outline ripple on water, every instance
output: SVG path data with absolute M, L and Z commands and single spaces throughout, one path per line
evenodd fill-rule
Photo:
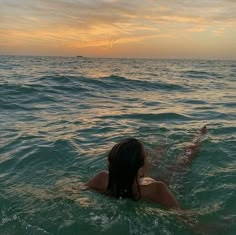
M 0 85 L 1 136 L 0 143 L 0 234 L 76 234 L 78 231 L 83 234 L 195 234 L 197 230 L 201 234 L 235 234 L 235 150 L 235 111 L 234 92 L 235 82 L 233 74 L 235 62 L 217 61 L 171 60 L 138 60 L 44 57 L 0 57 L 0 71 L 2 78 Z M 150 175 L 167 181 L 185 210 L 180 212 L 167 211 L 157 205 L 145 202 L 136 203 L 128 200 L 116 200 L 88 191 L 82 191 L 80 187 L 87 180 L 100 170 L 107 169 L 107 153 L 116 142 L 127 136 L 134 136 L 143 141 L 150 154 L 149 158 L 151 164 Z M 209 128 L 209 137 L 202 139 L 203 143 L 198 156 L 190 167 L 174 174 L 165 170 L 179 155 L 184 147 L 206 122 Z M 160 143 L 166 147 L 163 155 L 158 149 Z

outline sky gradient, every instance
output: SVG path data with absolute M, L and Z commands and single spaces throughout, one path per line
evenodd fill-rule
M 172 58 L 222 59 L 236 59 L 236 0 L 196 0 L 192 1 L 186 0 L 136 0 L 132 1 L 122 0 L 0 0 L 0 54 L 73 56 L 80 55 L 86 56 L 115 57 Z

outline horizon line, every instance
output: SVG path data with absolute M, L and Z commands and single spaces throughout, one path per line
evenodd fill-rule
M 39 55 L 21 54 L 0 54 L 0 56 L 7 56 L 32 57 L 53 57 L 72 58 L 77 58 L 84 59 L 82 58 L 100 59 L 128 59 L 153 60 L 199 60 L 218 61 L 236 61 L 236 57 L 235 59 L 223 58 L 184 58 L 177 58 L 153 57 L 115 57 L 116 56 L 112 57 L 103 56 L 105 57 L 99 56 L 95 56 L 77 55 Z

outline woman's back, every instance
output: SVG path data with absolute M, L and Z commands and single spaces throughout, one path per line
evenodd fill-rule
M 154 180 L 154 179 L 147 177 L 143 177 L 145 178 L 140 178 L 139 182 L 139 185 L 141 193 L 141 199 L 159 203 L 160 204 L 168 208 L 175 209 L 180 207 L 177 201 L 174 196 L 163 182 Z M 101 193 L 106 193 L 108 186 L 109 177 L 109 173 L 106 171 L 102 171 L 99 173 L 93 178 L 85 184 L 86 187 Z
M 180 207 L 175 197 L 168 188 L 165 183 L 153 179 L 148 177 L 143 177 L 146 173 L 148 164 L 147 155 L 143 145 L 141 142 L 134 138 L 128 138 L 114 145 L 108 155 L 108 168 L 109 172 L 105 171 L 102 171 L 86 183 L 85 186 L 98 192 L 117 198 L 130 198 L 134 200 L 142 199 L 156 202 L 170 209 L 179 209 Z M 201 137 L 207 133 L 207 129 L 205 125 L 200 131 L 197 137 L 193 140 L 191 144 L 186 147 L 183 152 L 184 159 L 170 167 L 174 169 L 185 166 L 191 163 L 194 158 L 195 158 L 200 146 Z

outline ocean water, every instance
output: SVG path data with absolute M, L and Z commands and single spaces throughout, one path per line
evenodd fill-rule
M 42 57 L 0 56 L 0 234 L 6 235 L 25 234 L 162 234 L 198 234 L 231 235 L 236 234 L 236 188 L 236 61 L 174 60 L 122 59 Z M 183 209 L 179 212 L 166 210 L 157 205 L 143 201 L 117 200 L 89 191 L 81 191 L 80 186 L 99 171 L 107 168 L 106 156 L 110 148 L 118 141 L 126 137 L 135 137 L 141 140 L 148 151 L 150 166 L 148 176 L 164 180 L 177 197 Z M 168 165 L 176 161 L 184 146 L 188 144 L 204 124 L 208 124 L 209 132 L 202 140 L 202 145 L 199 153 L 192 165 L 176 172 L 168 171 Z

